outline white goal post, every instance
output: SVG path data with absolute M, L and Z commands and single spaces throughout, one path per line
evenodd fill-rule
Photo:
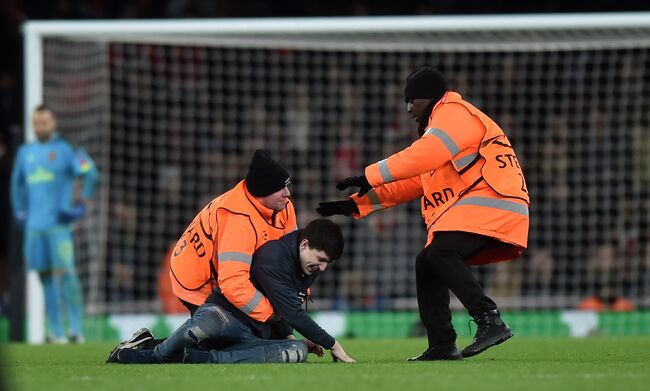
M 333 185 L 340 174 L 357 170 L 412 142 L 414 131 L 402 109 L 402 80 L 412 67 L 426 63 L 441 67 L 455 88 L 505 127 L 527 168 L 532 197 L 531 249 L 524 262 L 499 265 L 479 272 L 481 280 L 506 308 L 568 308 L 590 295 L 626 296 L 638 306 L 649 306 L 647 278 L 650 269 L 645 186 L 649 184 L 645 151 L 648 131 L 650 12 L 629 13 L 376 17 L 91 21 L 29 21 L 24 24 L 25 139 L 34 140 L 29 113 L 44 100 L 59 114 L 63 134 L 87 148 L 102 170 L 102 184 L 92 214 L 80 225 L 81 244 L 77 244 L 89 314 L 156 312 L 156 267 L 168 246 L 206 200 L 233 185 L 245 166 L 249 151 L 257 147 L 267 148 L 294 171 L 299 220 L 308 222 L 318 201 L 338 197 Z M 416 205 L 358 222 L 336 219 L 353 238 L 338 270 L 319 282 L 324 289 L 322 309 L 415 309 L 412 257 L 424 242 Z M 28 342 L 37 344 L 44 340 L 43 300 L 37 276 L 28 276 Z M 629 208 L 645 212 L 629 216 Z M 624 267 L 616 265 L 623 256 L 627 261 Z M 244 160 L 232 163 L 238 154 Z

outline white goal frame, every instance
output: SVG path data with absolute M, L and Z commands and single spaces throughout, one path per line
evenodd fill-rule
M 302 34 L 377 33 L 396 33 L 486 31 L 570 30 L 609 28 L 648 28 L 650 24 L 650 12 L 627 12 L 621 13 L 489 15 L 451 16 L 365 17 L 307 18 L 244 18 L 222 19 L 148 20 L 112 21 L 106 20 L 80 21 L 28 21 L 23 25 L 24 43 L 24 132 L 26 140 L 34 140 L 34 134 L 30 124 L 30 113 L 43 100 L 43 39 L 50 37 L 62 37 L 103 42 L 164 42 L 207 43 L 215 37 L 226 37 L 244 34 L 257 34 L 261 36 L 277 34 L 284 36 L 298 37 Z M 27 342 L 32 343 L 42 343 L 45 338 L 44 315 L 44 302 L 40 283 L 35 273 L 31 271 L 26 278 L 27 290 Z M 539 50 L 562 50 L 561 42 L 539 47 Z M 396 43 L 388 50 L 409 50 L 409 44 Z M 635 42 L 636 46 L 650 46 L 650 39 L 642 42 Z M 327 48 L 327 41 L 319 41 L 319 48 Z M 602 43 L 594 42 L 595 47 L 602 47 Z M 453 43 L 446 50 L 453 51 Z M 377 49 L 386 50 L 385 46 Z

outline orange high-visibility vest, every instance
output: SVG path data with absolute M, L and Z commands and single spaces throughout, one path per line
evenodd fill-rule
M 196 305 L 202 305 L 214 289 L 219 289 L 226 299 L 253 319 L 264 322 L 273 315 L 273 309 L 269 301 L 250 282 L 250 270 L 253 253 L 266 242 L 278 239 L 284 235 L 297 229 L 296 215 L 293 204 L 289 202 L 283 211 L 277 212 L 273 217 L 273 210 L 266 208 L 247 191 L 244 181 L 240 181 L 234 188 L 214 199 L 197 215 L 178 241 L 172 255 L 170 273 L 173 291 L 178 298 Z
M 187 308 L 179 301 L 173 291 L 171 282 L 169 278 L 169 272 L 171 259 L 175 244 L 170 246 L 165 254 L 157 280 L 158 280 L 158 297 L 162 305 L 162 311 L 166 314 L 183 314 L 187 312 Z
M 360 211 L 356 218 L 420 197 L 422 215 L 426 224 L 428 236 L 426 246 L 430 243 L 437 231 L 463 231 L 489 236 L 500 241 L 505 245 L 485 250 L 471 258 L 467 263 L 476 264 L 496 262 L 516 258 L 527 247 L 529 220 L 529 196 L 521 167 L 512 146 L 499 126 L 487 116 L 454 92 L 448 92 L 434 105 L 425 134 L 410 146 L 386 159 L 367 167 L 365 171 L 366 176 L 373 189 L 363 197 L 352 196 Z

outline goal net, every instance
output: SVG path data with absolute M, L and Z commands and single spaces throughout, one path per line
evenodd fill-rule
M 101 168 L 102 186 L 90 217 L 77 230 L 77 263 L 85 291 L 87 314 L 160 311 L 159 281 L 164 255 L 201 207 L 244 177 L 253 150 L 264 147 L 293 173 L 291 189 L 301 226 L 316 216 L 317 202 L 342 198 L 334 186 L 338 179 L 361 173 L 365 166 L 404 148 L 416 139 L 416 126 L 404 110 L 403 81 L 413 68 L 425 64 L 437 67 L 447 76 L 451 87 L 498 122 L 514 144 L 525 171 L 531 197 L 530 248 L 520 260 L 476 269 L 482 283 L 503 309 L 574 308 L 586 297 L 597 296 L 606 302 L 625 297 L 638 307 L 648 307 L 650 273 L 648 195 L 650 188 L 650 15 L 642 14 L 528 16 L 223 20 L 209 21 L 28 23 L 27 109 L 44 99 L 58 113 L 61 134 L 86 148 Z M 415 310 L 414 257 L 424 244 L 425 232 L 416 201 L 358 221 L 338 217 L 346 239 L 345 256 L 316 283 L 314 308 L 349 310 Z

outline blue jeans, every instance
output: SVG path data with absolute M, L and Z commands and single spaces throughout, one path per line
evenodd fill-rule
M 265 340 L 254 335 L 249 328 L 236 319 L 231 313 L 214 304 L 207 303 L 199 307 L 191 318 L 182 325 L 166 340 L 154 348 L 153 357 L 158 362 L 219 363 L 255 363 L 278 362 L 297 362 L 306 361 L 308 347 L 304 343 L 294 340 Z

